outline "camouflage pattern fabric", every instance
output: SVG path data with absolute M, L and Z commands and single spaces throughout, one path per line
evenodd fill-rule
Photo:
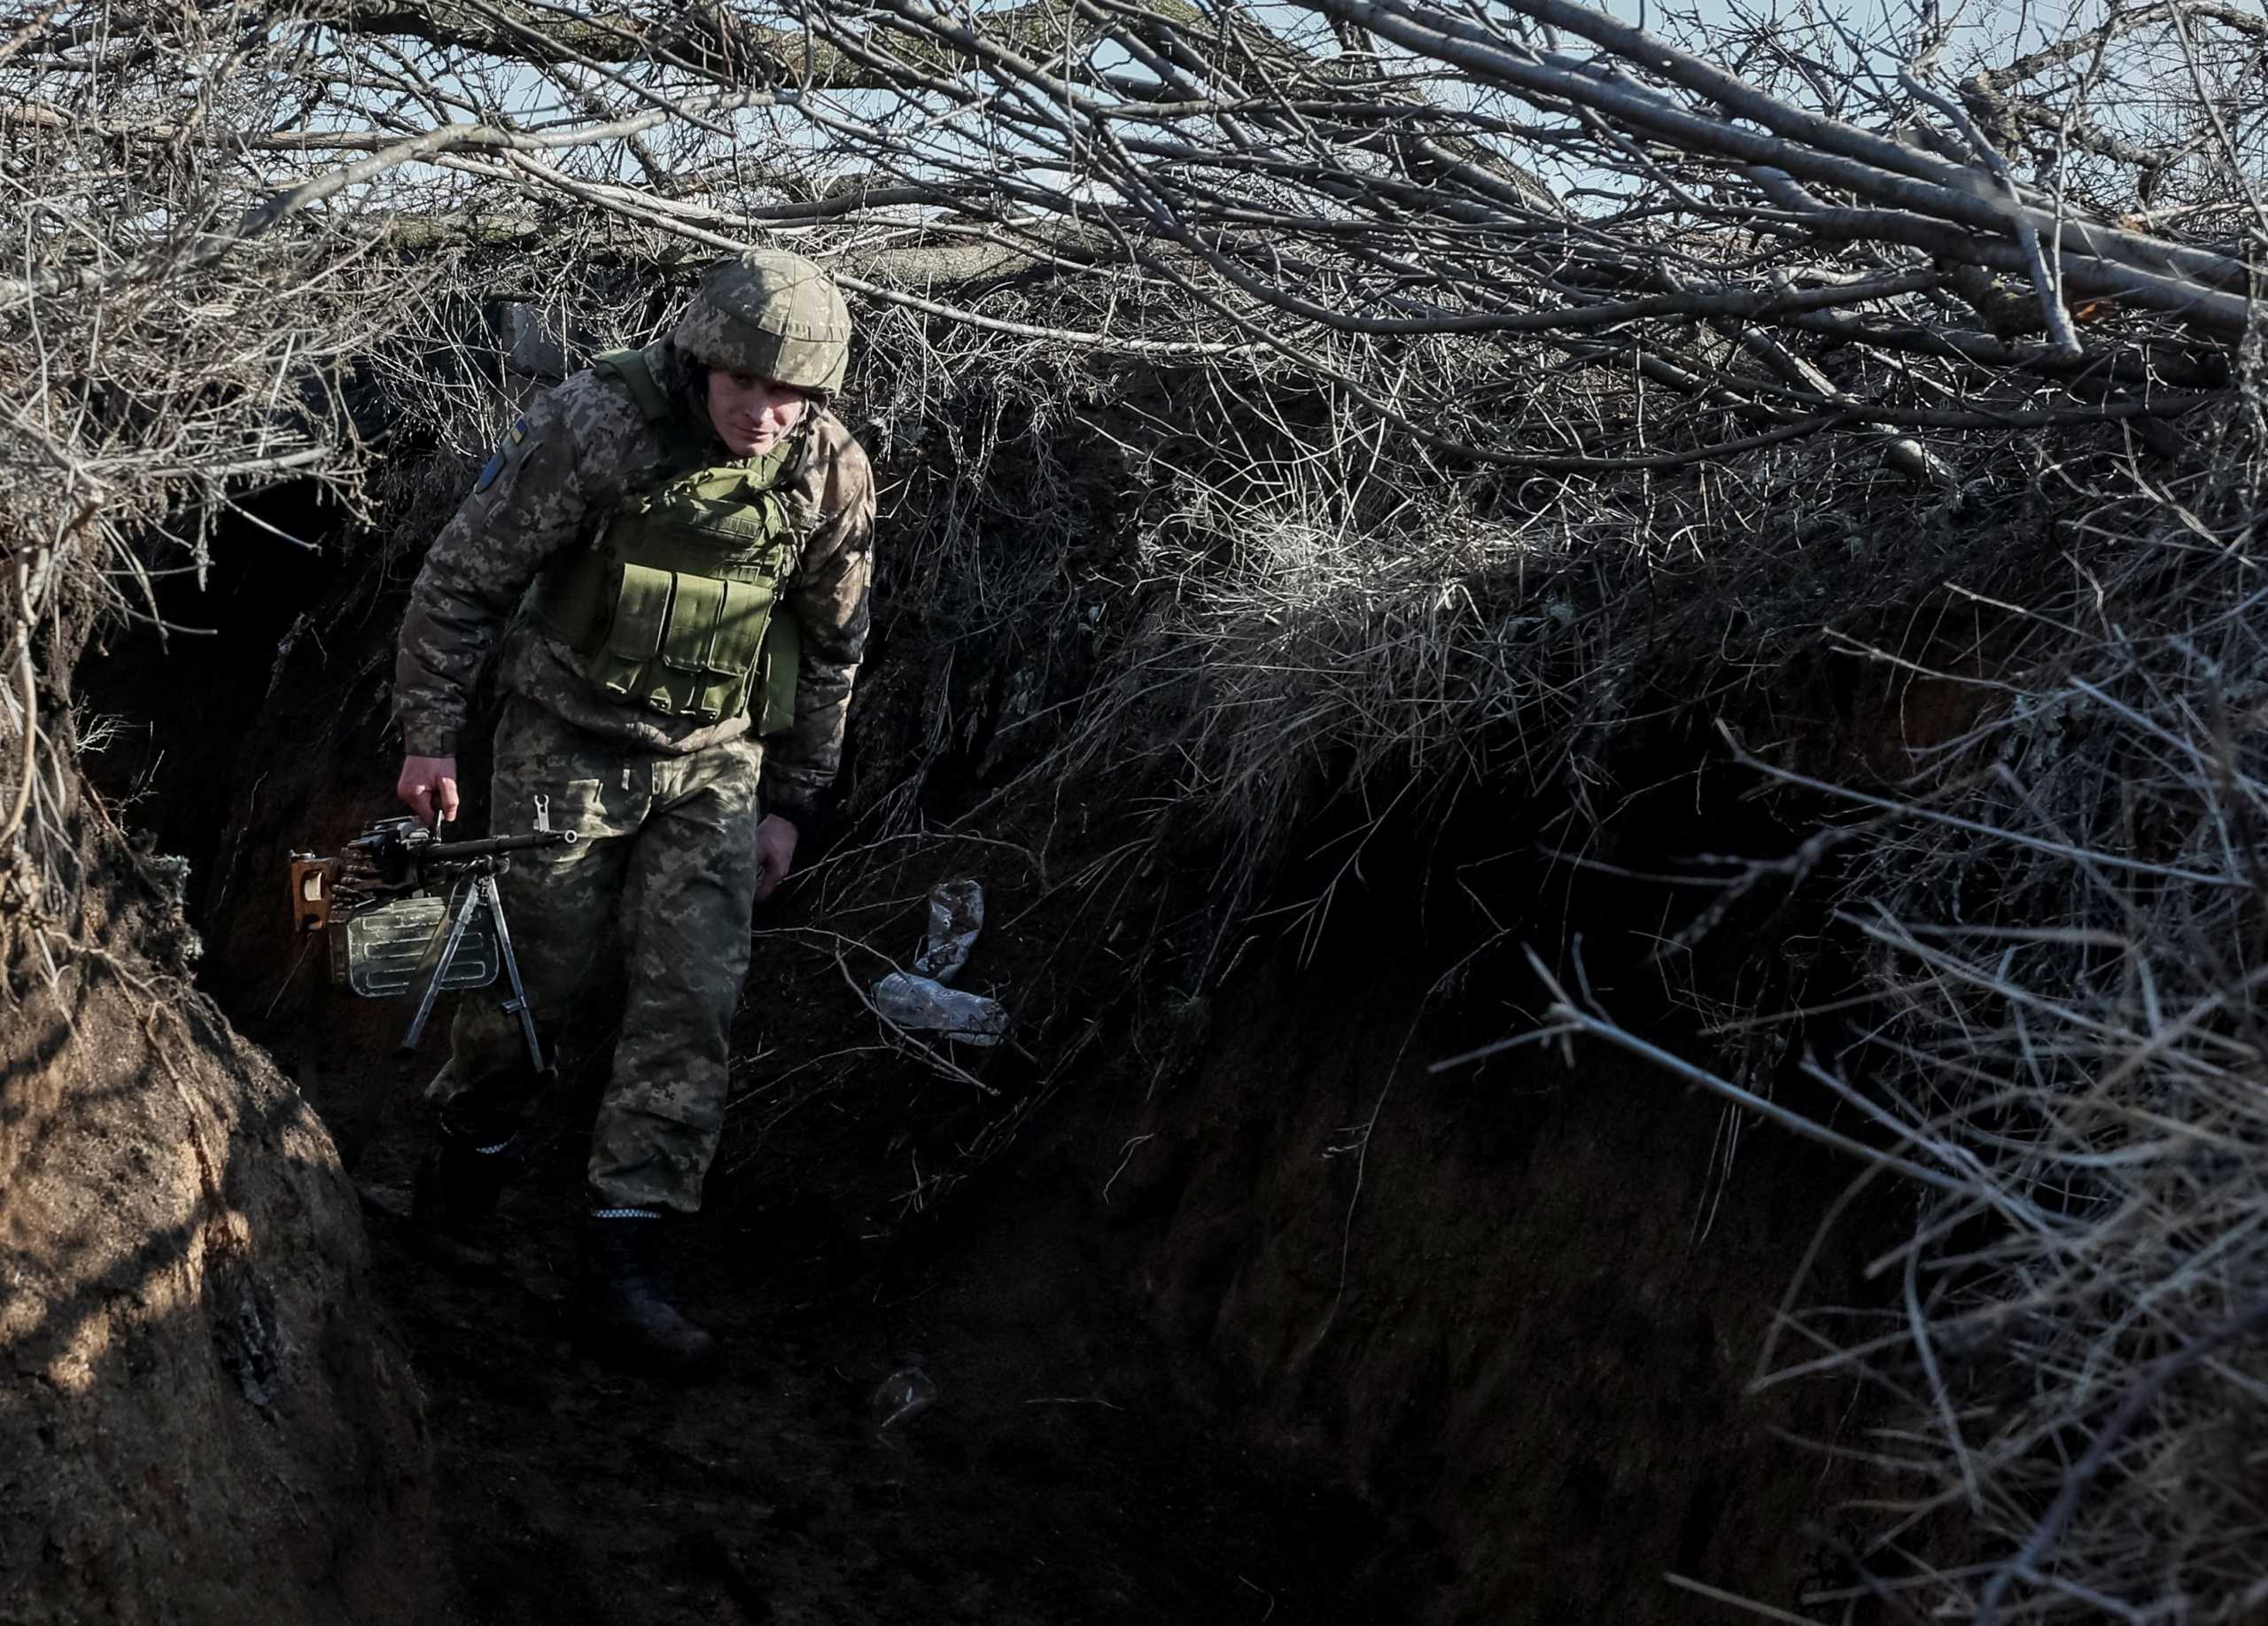
M 607 742 L 662 754 L 695 753 L 747 733 L 746 715 L 713 722 L 669 717 L 612 702 L 584 676 L 585 658 L 535 625 L 522 603 L 537 573 L 567 550 L 594 544 L 624 503 L 680 470 L 623 385 L 586 370 L 533 402 L 430 549 L 413 588 L 396 658 L 395 711 L 410 755 L 454 756 L 481 665 L 501 640 L 497 669 L 501 687 Z M 795 522 L 799 556 L 782 602 L 802 626 L 802 668 L 794 727 L 766 743 L 762 791 L 768 812 L 805 817 L 837 773 L 847 705 L 866 637 L 874 497 L 871 468 L 862 450 L 833 413 L 813 407 L 794 431 L 783 491 Z M 709 464 L 734 462 L 706 424 L 705 373 L 664 340 L 642 352 L 654 376 L 683 411 Z
M 846 368 L 850 321 L 840 291 L 816 264 L 800 256 L 777 251 L 756 251 L 713 267 L 671 338 L 679 350 L 709 365 L 829 393 L 840 390 Z
M 764 812 L 804 816 L 837 773 L 846 706 L 866 636 L 874 492 L 867 459 L 837 418 L 815 407 L 795 429 L 782 484 L 797 549 L 783 602 L 802 625 L 802 660 L 794 726 L 765 743 L 751 736 L 746 714 L 710 723 L 617 704 L 585 676 L 585 657 L 535 625 L 525 604 L 531 585 L 548 564 L 598 540 L 624 505 L 684 469 L 733 462 L 707 424 L 704 372 L 663 342 L 644 352 L 649 369 L 684 416 L 684 434 L 658 434 L 618 380 L 586 370 L 534 402 L 430 550 L 413 589 L 397 652 L 395 708 L 410 755 L 454 756 L 478 673 L 493 651 L 509 700 L 496 735 L 492 821 L 497 830 L 530 828 L 540 793 L 554 828 L 578 831 L 575 846 L 518 856 L 501 883 L 514 943 L 540 1031 L 553 1036 L 620 943 L 623 1023 L 594 1137 L 588 1177 L 596 1204 L 695 1210 L 722 1124 L 730 1025 L 750 958 L 757 825 Z M 478 996 L 463 1001 L 452 1031 L 452 1058 L 430 1092 L 451 1127 L 484 1140 L 509 1133 L 533 1092 L 516 1023 Z
M 516 856 L 501 883 L 509 930 L 539 1028 L 548 1042 L 620 955 L 622 1023 L 593 1139 L 587 1177 L 594 1206 L 698 1210 L 703 1177 L 717 1150 L 727 1090 L 729 1031 L 750 959 L 762 744 L 745 735 L 689 751 L 662 751 L 596 737 L 524 697 L 513 698 L 497 728 L 492 790 L 498 828 L 532 826 L 539 796 L 548 797 L 551 826 L 578 833 L 576 844 Z M 462 1000 L 451 1031 L 451 1058 L 427 1093 L 452 1130 L 483 1140 L 508 1135 L 532 1106 L 533 1085 L 517 1023 L 484 994 Z

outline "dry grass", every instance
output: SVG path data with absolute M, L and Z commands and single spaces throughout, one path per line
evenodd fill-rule
M 1861 1560 L 1878 1582 L 1935 1618 L 2233 1620 L 2267 1597 L 2268 1434 L 2258 1423 L 2268 1370 L 2268 1110 L 2261 837 L 2268 829 L 2268 649 L 2258 619 L 2264 587 L 2251 554 L 2249 479 L 2182 493 L 2186 517 L 2145 502 L 2102 514 L 2110 578 L 2077 580 L 2030 613 L 2059 630 L 2054 660 L 2012 677 L 1984 721 L 1925 765 L 1930 792 L 1864 857 L 1842 915 L 1865 939 L 1881 1016 L 1816 1076 L 1901 1154 L 1951 1177 L 1947 1187 L 1920 1193 L 1911 1241 L 1872 1266 L 1899 1302 L 1887 1312 L 1811 1308 L 1790 1317 L 1767 1381 L 1821 1368 L 1857 1375 L 1884 1391 L 1891 1411 L 1872 1447 L 1886 1468 L 1885 1524 Z M 1911 1539 L 1942 1513 L 1970 1523 L 1976 1570 L 1933 1570 Z
M 1806 1600 L 1817 1619 L 1845 1619 L 1866 1599 L 1913 1620 L 2197 1622 L 2249 1620 L 2268 1597 L 2261 1538 L 2268 1530 L 2268 1431 L 2259 1421 L 2268 1374 L 2268 1032 L 2258 1014 L 2268 967 L 2261 886 L 2268 821 L 2268 598 L 2252 536 L 2256 466 L 2249 450 L 2176 485 L 2132 483 L 2088 514 L 2058 591 L 2031 583 L 2023 663 L 1969 681 L 1981 692 L 1976 726 L 1921 753 L 1907 786 L 1841 790 L 1783 768 L 1764 770 L 1850 806 L 1837 922 L 1862 953 L 1864 1003 L 1830 1054 L 1800 1061 L 1815 1109 L 1772 1101 L 1770 1082 L 1668 1055 L 1562 988 L 1546 1038 L 1587 1034 L 1647 1054 L 1749 1112 L 1833 1146 L 1865 1168 L 1823 1227 L 1816 1254 L 1856 1215 L 1910 1214 L 1908 1237 L 1868 1265 L 1880 1296 L 1855 1304 L 1817 1303 L 1807 1280 L 1792 1283 L 1759 1384 L 1833 1377 L 1867 1390 L 1864 1437 L 1818 1443 L 1876 1470 L 1849 1585 Z M 1726 1028 L 1758 1029 L 1757 1011 L 1717 1008 Z

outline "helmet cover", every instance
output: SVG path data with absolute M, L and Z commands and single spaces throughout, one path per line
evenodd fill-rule
M 755 251 L 711 267 L 671 338 L 680 352 L 704 366 L 767 379 L 830 396 L 841 389 L 846 369 L 850 323 L 846 304 L 833 281 L 812 261 L 782 251 Z

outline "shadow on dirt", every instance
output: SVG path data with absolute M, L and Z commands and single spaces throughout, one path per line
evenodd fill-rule
M 131 868 L 108 852 L 93 867 L 105 879 L 79 923 L 92 948 L 53 976 L 17 963 L 0 1039 L 0 1335 L 10 1377 L 0 1387 L 0 1619 L 410 1622 L 430 1618 L 441 1590 L 420 1398 L 400 1344 L 376 1305 L 354 1197 L 308 1104 L 209 1005 L 133 950 L 151 899 L 132 899 Z
M 1118 1292 L 1118 1262 L 1072 1220 L 1084 1194 L 1047 1182 L 1009 1184 L 952 1229 L 911 1249 L 858 1235 L 852 1215 L 817 1191 L 720 1192 L 680 1248 L 684 1297 L 725 1340 L 723 1368 L 711 1381 L 681 1389 L 620 1373 L 583 1346 L 574 1309 L 574 1220 L 582 1205 L 579 1156 L 569 1134 L 506 1201 L 500 1276 L 444 1270 L 414 1248 L 398 1218 L 375 1220 L 378 1276 L 431 1388 L 441 1501 L 467 1622 L 1060 1622 L 1402 1620 L 1379 1517 L 1324 1473 L 1253 1455 L 1180 1402 L 1168 1352 Z M 933 1405 L 885 1429 L 869 1403 L 880 1381 L 913 1352 L 939 1389 Z M 382 1202 L 399 1206 L 420 1137 L 406 1117 L 382 1136 L 364 1170 Z

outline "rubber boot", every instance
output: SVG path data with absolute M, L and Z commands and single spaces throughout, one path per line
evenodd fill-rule
M 609 1351 L 639 1369 L 669 1376 L 695 1376 L 709 1368 L 715 1358 L 716 1342 L 712 1335 L 684 1317 L 664 1294 L 658 1262 L 664 1220 L 651 1210 L 617 1209 L 596 1211 L 586 1220 L 585 1232 L 586 1306 L 592 1330 Z

